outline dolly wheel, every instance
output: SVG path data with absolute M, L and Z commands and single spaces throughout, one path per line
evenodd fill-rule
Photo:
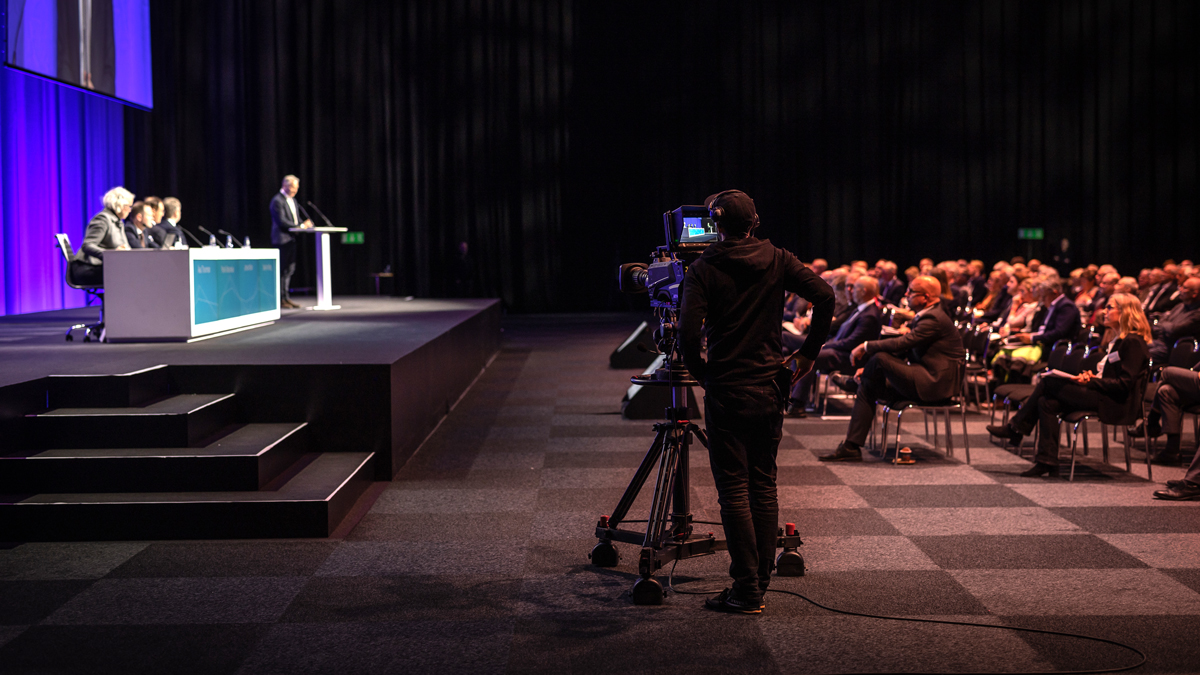
M 803 557 L 794 549 L 792 550 L 785 550 L 778 555 L 776 562 L 777 576 L 804 576 L 805 572 L 805 567 Z
M 605 541 L 600 541 L 592 550 L 589 555 L 593 565 L 604 568 L 616 567 L 620 558 L 619 552 L 611 542 Z
M 635 605 L 659 605 L 663 604 L 664 592 L 662 585 L 657 579 L 651 577 L 649 578 L 642 578 L 635 582 L 632 591 L 632 598 Z

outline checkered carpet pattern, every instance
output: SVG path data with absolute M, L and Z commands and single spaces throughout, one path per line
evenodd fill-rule
M 622 545 L 619 567 L 601 570 L 587 564 L 597 516 L 611 513 L 653 437 L 652 422 L 626 421 L 617 413 L 631 372 L 608 370 L 607 355 L 633 328 L 624 317 L 527 317 L 507 320 L 504 349 L 394 481 L 375 485 L 349 524 L 325 540 L 5 544 L 0 551 L 0 673 L 469 673 L 760 672 L 767 673 L 1044 671 L 1122 666 L 1137 660 L 1129 651 L 1085 641 L 991 629 L 888 621 L 826 612 L 790 595 L 768 594 L 762 616 L 731 616 L 701 610 L 702 596 L 670 592 L 661 607 L 634 606 L 628 593 L 636 575 L 637 547 Z M 906 423 L 903 443 L 912 447 L 918 463 L 899 467 L 869 452 L 860 464 L 825 464 L 816 460 L 844 437 L 846 421 L 788 420 L 779 455 L 782 519 L 798 526 L 808 575 L 775 580 L 773 587 L 799 592 L 827 605 L 857 612 L 1021 626 L 1090 634 L 1132 644 L 1150 655 L 1141 672 L 1198 672 L 1200 664 L 1200 502 L 1171 503 L 1150 499 L 1161 480 L 1182 477 L 1182 468 L 1155 467 L 1156 483 L 1089 456 L 1074 480 L 1019 477 L 1029 461 L 988 441 L 985 415 L 970 416 L 971 465 L 929 447 L 918 418 Z M 718 590 L 728 584 L 724 553 L 680 562 L 672 580 L 679 590 Z M 699 521 L 720 521 L 704 448 L 695 447 L 691 458 L 693 511 Z M 629 517 L 645 517 L 649 496 L 643 494 Z

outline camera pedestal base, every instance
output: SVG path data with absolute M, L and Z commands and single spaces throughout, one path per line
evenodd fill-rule
M 727 542 L 716 538 L 712 531 L 698 536 L 693 530 L 693 519 L 690 509 L 689 449 L 694 435 L 707 448 L 708 442 L 705 432 L 687 418 L 687 410 L 686 406 L 667 408 L 666 421 L 654 425 L 655 439 L 611 516 L 600 516 L 595 532 L 599 541 L 589 555 L 593 565 L 600 567 L 616 567 L 621 556 L 613 542 L 641 544 L 638 568 L 640 578 L 632 588 L 633 603 L 641 605 L 657 605 L 664 601 L 663 585 L 653 576 L 667 563 L 727 550 Z M 781 576 L 799 576 L 804 574 L 804 561 L 796 549 L 802 544 L 793 524 L 788 524 L 787 533 L 780 531 L 776 546 L 785 550 L 776 558 L 777 574 Z M 657 474 L 646 529 L 642 532 L 619 528 L 657 464 Z M 686 385 L 681 381 L 664 385 Z

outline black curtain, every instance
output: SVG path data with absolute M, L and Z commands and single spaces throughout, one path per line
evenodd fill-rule
M 458 242 L 467 242 L 475 267 L 473 295 L 501 297 L 511 307 L 551 307 L 559 300 L 548 281 L 558 276 L 557 234 L 561 224 L 561 169 L 566 153 L 565 96 L 570 84 L 571 3 L 510 0 L 440 0 L 436 2 L 379 2 L 336 0 L 161 0 L 152 5 L 155 111 L 128 111 L 126 119 L 127 183 L 138 194 L 178 195 L 184 206 L 184 227 L 224 228 L 259 245 L 269 243 L 268 203 L 287 173 L 301 177 L 300 203 L 311 200 L 337 225 L 364 233 L 365 244 L 333 246 L 334 294 L 368 293 L 375 289 L 370 273 L 393 268 L 396 295 L 445 296 L 453 291 L 449 283 Z M 295 285 L 315 285 L 311 243 L 302 254 Z
M 642 260 L 662 239 L 661 212 L 733 186 L 755 197 L 763 223 L 761 234 L 809 259 L 892 258 L 904 266 L 922 258 L 1038 256 L 1067 270 L 1082 263 L 1114 262 L 1125 274 L 1168 257 L 1194 257 L 1198 241 L 1196 183 L 1200 159 L 1194 131 L 1200 82 L 1200 12 L 1190 0 L 904 2 L 897 0 L 818 2 L 586 2 L 578 0 L 462 0 L 415 2 L 216 0 L 204 3 L 163 0 L 153 5 L 156 110 L 127 113 L 127 175 L 135 192 L 177 193 L 185 202 L 185 223 L 218 224 L 265 242 L 267 201 L 286 172 L 302 176 L 302 191 L 340 224 L 366 233 L 366 246 L 335 246 L 335 293 L 367 292 L 370 272 L 394 265 L 398 294 L 445 295 L 453 246 L 468 240 L 478 271 L 478 294 L 501 296 L 513 309 L 532 311 L 629 307 L 645 302 L 615 293 L 616 264 Z M 1017 228 L 1042 228 L 1044 242 L 1018 241 Z

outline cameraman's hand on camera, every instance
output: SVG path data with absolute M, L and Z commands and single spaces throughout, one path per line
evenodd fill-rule
M 800 379 L 809 373 L 812 369 L 814 365 L 814 360 L 801 356 L 798 352 L 793 354 L 784 362 L 795 362 L 797 366 L 791 377 L 791 383 L 794 385 Z

